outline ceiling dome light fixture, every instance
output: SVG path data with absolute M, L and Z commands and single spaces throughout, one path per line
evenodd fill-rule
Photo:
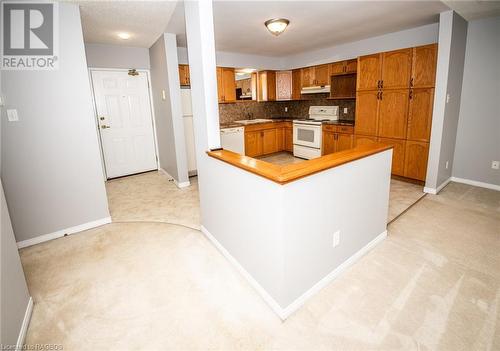
M 272 19 L 268 20 L 264 23 L 267 28 L 273 35 L 277 36 L 284 32 L 286 28 L 290 22 L 288 19 L 280 18 L 276 18 L 278 19 Z
M 117 36 L 121 39 L 123 40 L 127 40 L 129 39 L 131 35 L 129 33 L 123 32 L 119 32 L 118 34 L 117 32 Z

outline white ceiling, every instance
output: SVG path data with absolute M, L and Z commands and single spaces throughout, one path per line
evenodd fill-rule
M 279 1 L 214 1 L 214 21 L 216 45 L 216 50 L 270 56 L 284 56 L 336 45 L 413 27 L 437 22 L 439 13 L 450 9 L 440 1 Z M 172 17 L 174 23 L 170 23 L 167 29 L 179 35 L 178 42 L 179 46 L 186 46 L 184 31 L 183 12 L 180 2 Z M 281 17 L 290 19 L 290 24 L 284 33 L 277 37 L 270 34 L 264 25 L 265 20 Z
M 440 12 L 453 8 L 466 19 L 473 19 L 498 14 L 500 2 L 493 1 L 440 1 L 261 1 L 226 1 L 214 0 L 214 19 L 216 46 L 218 51 L 222 51 L 270 56 L 285 56 L 327 47 L 436 22 Z M 184 13 L 183 1 L 100 1 L 68 0 L 77 3 L 81 6 L 83 33 L 86 42 L 143 47 L 149 48 L 163 31 L 178 33 L 178 45 L 186 47 Z M 282 35 L 275 37 L 268 32 L 263 23 L 269 18 L 284 17 L 290 19 L 290 25 Z M 128 40 L 120 40 L 115 34 L 122 31 L 130 33 L 132 37 Z
M 177 1 L 99 1 L 69 0 L 79 4 L 80 8 L 84 38 L 85 42 L 149 48 L 164 31 L 169 22 L 176 5 Z M 117 32 L 127 32 L 132 36 L 127 40 L 122 40 L 117 37 Z

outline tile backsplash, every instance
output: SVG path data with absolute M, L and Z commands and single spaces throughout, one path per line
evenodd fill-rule
M 317 105 L 321 106 L 338 105 L 340 110 L 339 113 L 339 118 L 345 120 L 354 120 L 355 112 L 355 100 L 334 100 L 326 99 L 330 94 L 310 94 L 308 95 L 302 95 L 302 100 L 286 101 L 259 102 L 253 101 L 244 101 L 232 103 L 219 104 L 219 109 L 220 123 L 229 123 L 238 120 L 254 118 L 304 118 L 308 116 L 308 111 L 310 106 Z M 348 112 L 344 114 L 344 108 L 348 108 Z M 285 107 L 288 107 L 288 112 L 285 112 Z

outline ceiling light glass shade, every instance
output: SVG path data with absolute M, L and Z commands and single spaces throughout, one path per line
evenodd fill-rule
M 121 39 L 126 40 L 130 38 L 130 34 L 125 32 L 121 32 L 116 35 Z
M 265 22 L 265 24 L 267 28 L 273 35 L 277 36 L 281 34 L 285 30 L 289 23 L 289 19 L 278 18 L 280 19 L 271 19 Z

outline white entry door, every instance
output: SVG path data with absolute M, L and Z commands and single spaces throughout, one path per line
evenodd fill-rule
M 91 71 L 99 127 L 107 178 L 112 178 L 157 169 L 156 151 L 148 86 L 148 79 L 146 73 L 142 72 L 135 76 L 129 75 L 127 71 Z

